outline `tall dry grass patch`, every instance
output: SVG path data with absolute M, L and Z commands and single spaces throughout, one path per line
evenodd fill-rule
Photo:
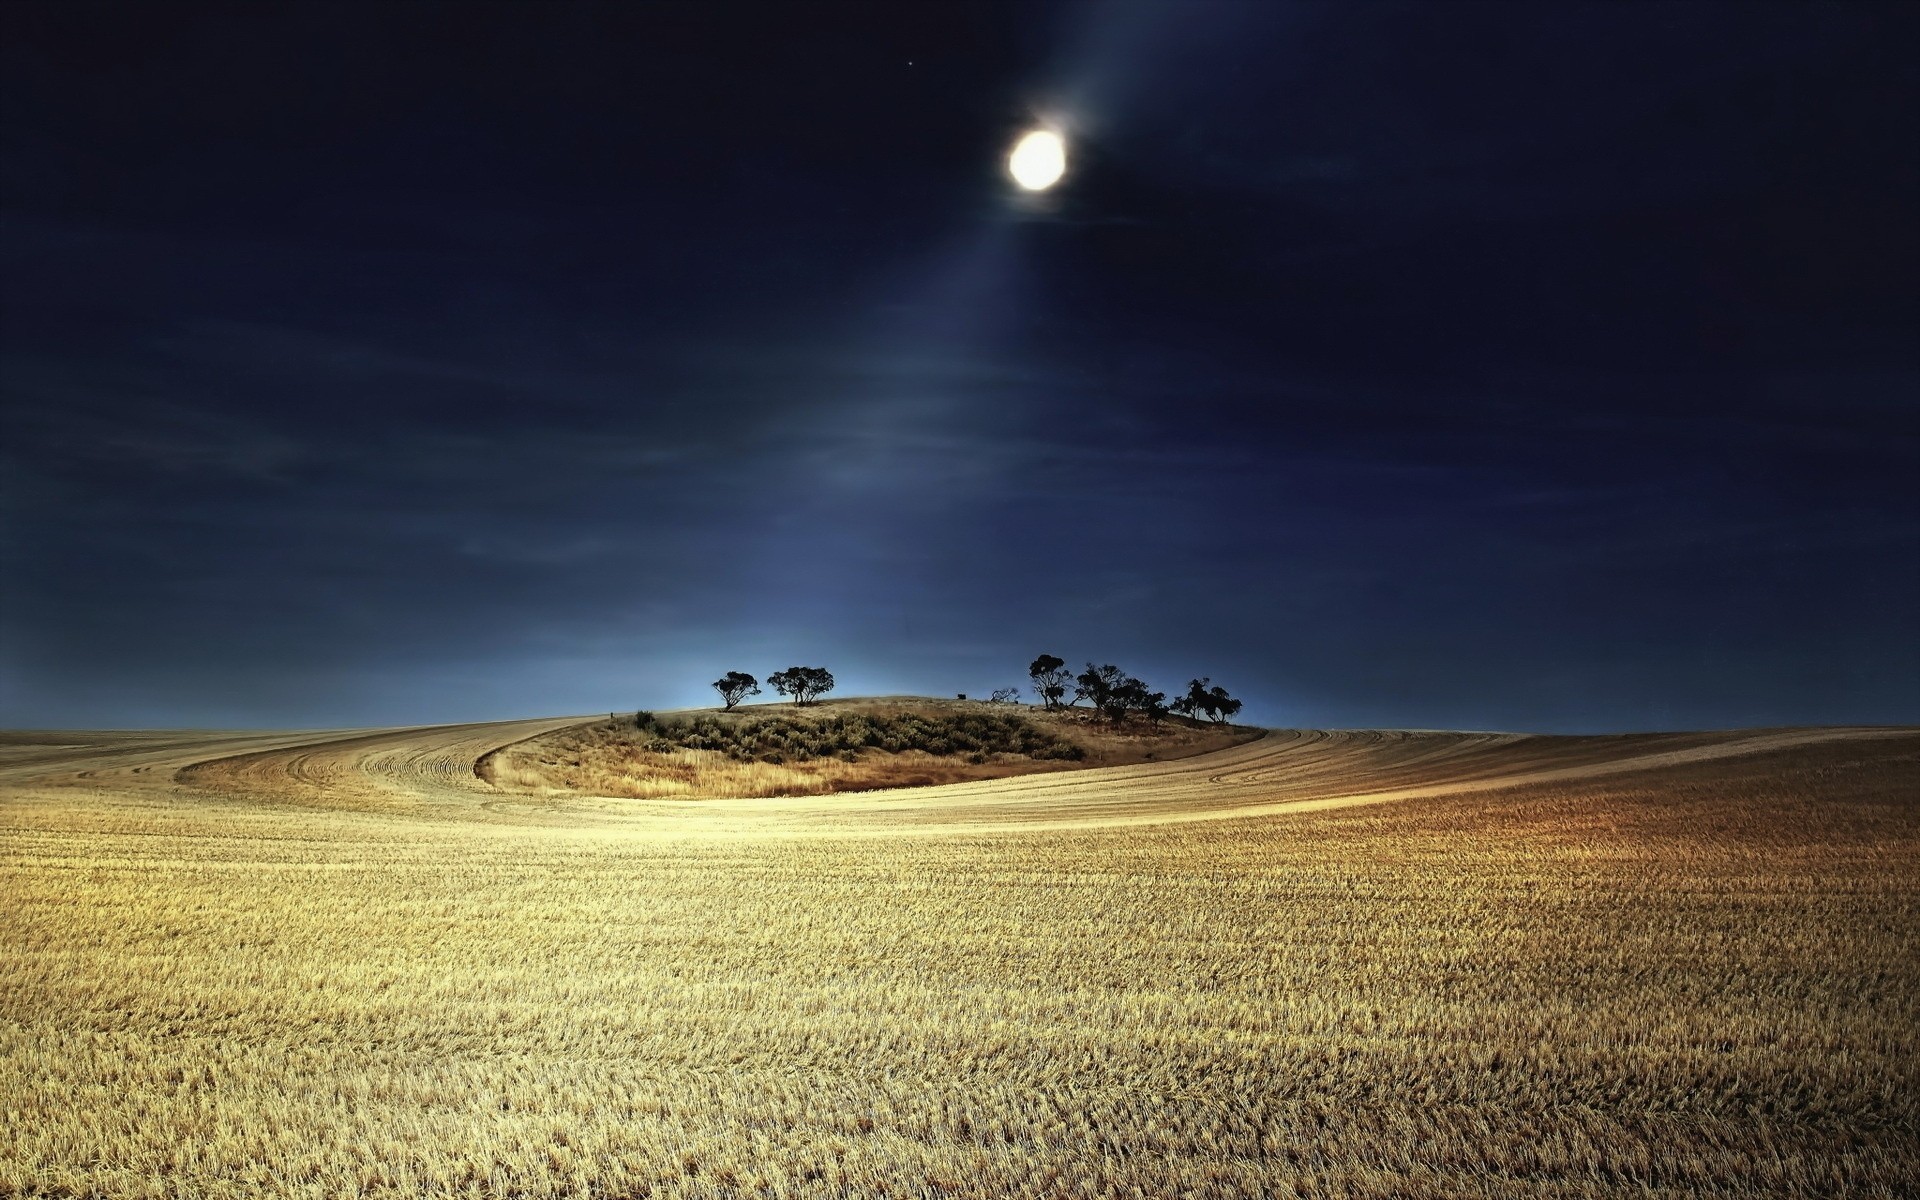
M 859 700 L 800 707 L 763 705 L 737 710 L 639 719 L 622 716 L 577 725 L 496 750 L 476 764 L 481 779 L 504 790 L 543 795 L 582 795 L 650 800 L 803 796 L 929 785 L 1188 756 L 1250 740 L 1259 731 L 1210 726 L 1175 718 L 1151 726 L 1142 718 L 1117 726 L 1086 710 L 1044 711 L 1012 705 L 917 700 L 902 702 Z

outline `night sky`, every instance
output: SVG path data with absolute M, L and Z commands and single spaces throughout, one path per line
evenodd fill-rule
M 982 692 L 1019 683 L 1036 653 L 1119 664 L 1170 692 L 1208 674 L 1263 724 L 1596 730 L 1920 720 L 1920 5 L 1270 4 L 920 5 L 7 5 L 0 46 L 0 726 L 316 726 L 448 721 L 710 703 L 721 672 L 828 665 L 845 694 Z M 1039 120 L 1068 131 L 1070 175 L 1039 201 L 1020 199 L 1002 169 L 1012 140 Z

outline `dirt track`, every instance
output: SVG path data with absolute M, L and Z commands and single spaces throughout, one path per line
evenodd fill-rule
M 1075 829 L 1260 816 L 1582 780 L 1829 742 L 1908 735 L 1909 729 L 1837 728 L 1570 737 L 1508 734 L 1392 731 L 1275 731 L 1242 746 L 1183 760 L 915 789 L 775 800 L 639 801 L 581 796 L 529 796 L 500 791 L 474 776 L 473 763 L 493 748 L 584 720 L 567 717 L 494 723 L 322 732 L 241 733 L 177 732 L 0 734 L 0 802 L 80 788 L 128 801 L 172 803 L 213 798 L 254 807 L 364 811 L 522 824 L 605 825 L 666 834 L 793 833 L 887 829 L 985 832 L 1040 828 Z

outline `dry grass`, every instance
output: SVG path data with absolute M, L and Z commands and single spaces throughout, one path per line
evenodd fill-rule
M 43 746 L 0 785 L 0 1196 L 631 1197 L 820 1196 L 1901 1196 L 1920 1185 L 1920 736 L 1814 741 L 1744 755 L 1540 779 L 1539 762 L 1588 762 L 1587 745 L 1342 738 L 1237 749 L 1248 797 L 1288 793 L 1284 769 L 1400 789 L 1482 752 L 1522 763 L 1500 786 L 1335 812 L 1082 829 L 1044 823 L 1124 775 L 1098 771 L 960 788 L 1035 787 L 1032 823 L 1003 833 L 859 821 L 867 797 L 834 797 L 817 824 L 780 823 L 746 808 L 710 827 L 632 812 L 482 808 L 478 781 L 380 775 L 404 745 L 480 744 L 462 730 L 429 738 L 356 739 L 351 760 L 301 748 L 257 752 L 230 773 L 203 767 L 171 781 L 191 752 L 112 748 L 107 769 Z M 363 811 L 328 811 L 311 797 L 336 795 Z
M 1088 767 L 1175 760 L 1240 744 L 1258 735 L 1255 729 L 1213 726 L 1173 717 L 1153 726 L 1138 718 L 1118 727 L 1085 710 L 1049 711 L 1021 706 L 949 701 L 863 699 L 825 702 L 803 708 L 785 704 L 747 706 L 727 713 L 703 712 L 700 718 L 742 729 L 769 722 L 807 724 L 863 715 L 897 723 L 903 716 L 923 719 L 936 729 L 986 718 L 997 723 L 1023 722 L 1031 729 L 1038 753 L 937 753 L 915 748 L 894 751 L 865 747 L 843 759 L 830 755 L 780 761 L 744 760 L 713 749 L 662 746 L 660 736 L 637 727 L 631 716 L 595 721 L 547 733 L 485 755 L 477 768 L 483 780 L 506 791 L 545 795 L 582 795 L 647 799 L 802 796 L 943 784 Z M 667 718 L 667 725 L 685 725 L 687 717 Z M 1069 747 L 1075 758 L 1053 751 Z

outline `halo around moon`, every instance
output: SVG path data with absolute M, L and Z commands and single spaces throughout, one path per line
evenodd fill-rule
M 1043 191 L 1058 182 L 1064 173 L 1066 165 L 1065 144 L 1060 135 L 1050 130 L 1039 129 L 1028 132 L 1016 143 L 1007 160 L 1008 172 L 1018 186 L 1027 191 Z

